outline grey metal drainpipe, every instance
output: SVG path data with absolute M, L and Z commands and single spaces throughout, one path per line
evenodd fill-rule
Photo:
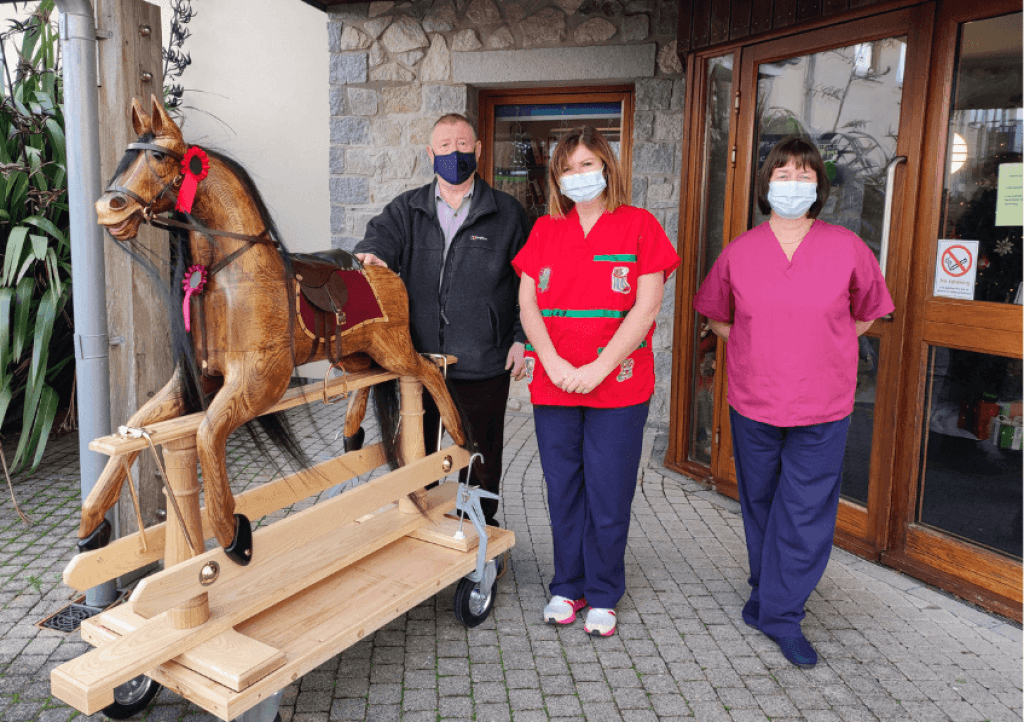
M 110 434 L 110 395 L 103 231 L 98 224 L 93 204 L 101 194 L 98 119 L 96 27 L 91 0 L 56 0 L 63 57 L 65 135 L 68 161 L 68 188 L 71 228 L 71 246 L 80 460 L 82 497 L 84 501 L 100 475 L 107 458 L 87 448 L 92 439 Z M 89 606 L 105 607 L 114 601 L 117 594 L 115 582 L 110 581 L 88 590 L 85 601 Z M 107 515 L 116 530 L 115 510 Z

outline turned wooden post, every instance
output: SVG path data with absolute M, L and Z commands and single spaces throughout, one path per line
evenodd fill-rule
M 205 549 L 199 498 L 200 489 L 197 472 L 198 461 L 195 436 L 164 443 L 163 456 L 168 482 L 184 520 L 185 527 L 196 549 L 196 555 L 204 553 Z M 175 513 L 174 505 L 168 501 L 165 548 L 165 569 L 190 558 L 194 555 L 182 532 Z M 170 622 L 175 629 L 186 629 L 198 626 L 206 622 L 210 617 L 208 595 L 205 592 L 168 611 Z
M 422 385 L 413 377 L 402 376 L 399 381 L 400 388 L 401 424 L 399 439 L 400 456 L 403 464 L 407 464 L 426 455 L 423 428 L 423 419 L 424 411 L 422 397 Z M 420 513 L 416 505 L 408 495 L 399 500 L 399 509 L 406 513 Z M 422 495 L 423 489 L 412 493 L 417 496 Z

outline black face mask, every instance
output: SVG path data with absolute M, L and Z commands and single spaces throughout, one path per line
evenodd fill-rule
M 468 153 L 456 151 L 447 155 L 434 157 L 433 167 L 435 172 L 444 180 L 453 185 L 459 185 L 468 180 L 477 168 L 477 161 L 475 153 Z

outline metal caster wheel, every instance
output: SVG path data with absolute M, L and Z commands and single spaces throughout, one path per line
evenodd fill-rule
M 103 709 L 102 713 L 108 718 L 118 720 L 129 718 L 144 710 L 151 702 L 161 688 L 161 685 L 145 675 L 141 675 L 113 689 L 114 703 Z
M 471 628 L 478 626 L 485 621 L 493 608 L 496 595 L 497 582 L 493 583 L 489 590 L 485 591 L 480 583 L 464 578 L 459 581 L 454 597 L 454 612 L 457 619 L 466 626 Z

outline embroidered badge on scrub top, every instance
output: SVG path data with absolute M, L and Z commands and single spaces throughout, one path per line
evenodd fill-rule
M 634 360 L 630 358 L 626 358 L 620 365 L 621 370 L 616 379 L 619 382 L 623 382 L 632 377 L 633 375 Z
M 632 290 L 627 278 L 629 271 L 629 267 L 623 266 L 617 266 L 613 268 L 611 280 L 611 289 L 615 292 L 627 294 Z
M 548 291 L 552 267 L 545 267 L 541 269 L 538 284 L 538 290 L 542 292 Z

